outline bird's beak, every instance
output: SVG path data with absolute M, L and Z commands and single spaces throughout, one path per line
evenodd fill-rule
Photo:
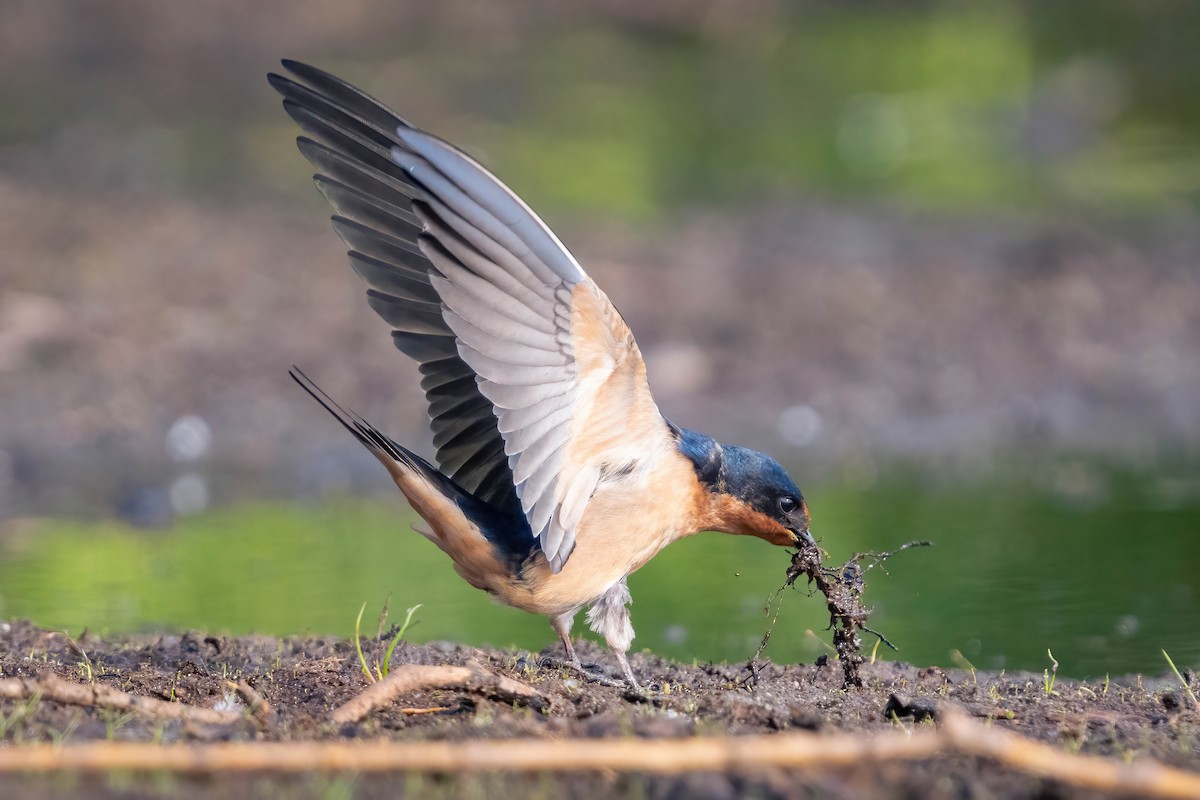
M 795 544 L 800 545 L 815 545 L 815 540 L 808 528 L 806 526 L 804 529 L 800 530 L 788 528 L 795 540 Z

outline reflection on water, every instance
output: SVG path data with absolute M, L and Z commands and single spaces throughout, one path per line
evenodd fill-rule
M 857 551 L 881 551 L 913 539 L 932 539 L 936 547 L 905 552 L 869 574 L 868 603 L 876 609 L 871 624 L 903 649 L 898 657 L 920 664 L 951 665 L 950 650 L 958 650 L 977 667 L 1042 670 L 1050 647 L 1064 674 L 1080 676 L 1163 670 L 1162 647 L 1181 665 L 1199 665 L 1200 536 L 1200 482 L 1185 470 L 1147 476 L 1070 464 L 1005 478 L 945 485 L 905 474 L 888 476 L 865 488 L 813 487 L 808 491 L 816 529 L 835 564 Z M 115 523 L 84 523 L 52 520 L 12 523 L 0 535 L 0 615 L 71 629 L 129 631 L 192 627 L 231 632 L 350 634 L 359 605 L 377 610 L 389 596 L 393 610 L 423 603 L 411 637 L 539 649 L 555 641 L 545 620 L 497 605 L 456 577 L 443 554 L 410 530 L 411 512 L 394 504 L 346 499 L 314 506 L 252 505 L 214 510 L 184 519 L 170 530 L 140 531 Z M 638 646 L 683 660 L 742 660 L 752 654 L 765 628 L 764 602 L 783 577 L 789 555 L 754 539 L 704 533 L 672 546 L 630 579 Z M 823 602 L 800 591 L 788 593 L 767 655 L 778 661 L 812 660 L 824 647 Z

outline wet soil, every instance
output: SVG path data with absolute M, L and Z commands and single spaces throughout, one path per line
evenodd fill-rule
M 329 638 L 228 637 L 201 633 L 98 637 L 84 632 L 74 646 L 63 633 L 16 621 L 0 624 L 0 667 L 3 677 L 54 675 L 70 681 L 85 682 L 89 663 L 94 680 L 127 692 L 207 707 L 231 701 L 229 679 L 245 679 L 276 708 L 277 721 L 264 731 L 250 721 L 217 728 L 41 702 L 0 701 L 0 747 L 24 743 L 115 739 L 171 742 L 221 739 L 298 741 L 343 739 L 452 740 L 516 738 L 733 736 L 795 729 L 868 732 L 936 725 L 937 709 L 950 703 L 989 724 L 1061 747 L 1064 753 L 1092 753 L 1126 759 L 1147 756 L 1171 765 L 1200 771 L 1200 717 L 1175 676 L 1131 676 L 1087 682 L 1058 678 L 1048 694 L 1043 674 L 976 673 L 885 662 L 861 665 L 862 687 L 845 690 L 843 670 L 835 663 L 788 665 L 759 662 L 752 676 L 745 664 L 679 664 L 644 652 L 630 657 L 635 670 L 649 686 L 645 697 L 583 680 L 548 663 L 563 656 L 558 646 L 541 651 L 483 650 L 451 643 L 399 644 L 394 663 L 463 664 L 474 659 L 504 675 L 530 684 L 551 698 L 547 709 L 536 711 L 453 691 L 418 692 L 354 725 L 334 727 L 327 714 L 367 686 L 352 641 Z M 45 797 L 66 793 L 105 797 L 169 794 L 184 797 L 472 796 L 707 797 L 858 797 L 1096 797 L 976 759 L 949 757 L 922 762 L 860 765 L 840 769 L 722 774 L 702 771 L 683 776 L 597 775 L 548 776 L 448 776 L 408 775 L 275 777 L 243 776 L 192 778 L 160 775 L 0 777 L 0 796 Z M 600 647 L 580 642 L 583 660 L 613 675 L 615 666 Z M 387 637 L 362 641 L 368 663 L 383 657 Z M 411 715 L 400 707 L 447 708 L 439 713 Z

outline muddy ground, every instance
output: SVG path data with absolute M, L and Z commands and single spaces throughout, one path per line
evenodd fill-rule
M 545 661 L 562 655 L 558 646 L 541 651 L 483 650 L 450 643 L 399 644 L 395 663 L 462 664 L 474 659 L 505 675 L 535 686 L 551 699 L 541 712 L 454 691 L 416 693 L 356 724 L 339 728 L 326 721 L 329 712 L 367 686 L 352 642 L 333 638 L 223 637 L 200 633 L 99 637 L 86 633 L 77 638 L 97 682 L 133 693 L 207 707 L 228 701 L 230 679 L 244 678 L 276 708 L 277 721 L 264 731 L 249 720 L 223 728 L 156 720 L 46 702 L 0 701 L 1 747 L 33 742 L 252 740 L 290 741 L 347 739 L 446 740 L 520 738 L 734 736 L 796 729 L 873 732 L 937 724 L 921 711 L 951 703 L 985 722 L 1061 748 L 1064 753 L 1091 753 L 1123 759 L 1151 757 L 1169 765 L 1200 771 L 1199 716 L 1176 676 L 1132 676 L 1084 682 L 1058 678 L 1047 695 L 1044 675 L 977 673 L 883 662 L 864 666 L 865 688 L 845 691 L 837 663 L 786 665 L 763 663 L 753 679 L 745 664 L 679 664 L 645 653 L 632 655 L 633 668 L 650 685 L 644 698 L 614 687 L 584 682 Z M 408 775 L 275 777 L 251 776 L 192 778 L 160 775 L 0 777 L 0 796 L 45 797 L 62 795 L 220 797 L 347 797 L 442 796 L 735 797 L 1088 797 L 1097 796 L 974 759 L 950 757 L 929 761 L 798 772 L 778 770 L 728 775 L 702 771 L 680 777 L 606 774 L 574 776 L 427 776 Z M 0 669 L 4 678 L 52 674 L 74 682 L 85 682 L 88 664 L 64 634 L 23 622 L 0 623 Z M 580 657 L 611 673 L 614 666 L 601 648 L 582 642 Z M 368 662 L 381 658 L 387 642 L 370 638 L 362 643 Z M 446 707 L 442 712 L 417 715 L 402 713 L 401 708 Z

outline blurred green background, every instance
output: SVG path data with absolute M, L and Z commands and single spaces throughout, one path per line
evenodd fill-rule
M 413 636 L 539 648 L 553 641 L 543 621 L 497 606 L 459 581 L 433 547 L 407 530 L 411 520 L 376 464 L 290 385 L 285 371 L 293 362 L 401 442 L 429 452 L 417 380 L 364 303 L 265 74 L 284 56 L 310 61 L 364 86 L 410 119 L 473 151 L 547 219 L 619 306 L 643 344 L 659 406 L 676 422 L 777 454 L 804 486 L 823 542 L 835 559 L 920 538 L 937 542 L 869 574 L 875 624 L 915 662 L 947 664 L 954 648 L 979 666 L 1042 670 L 1050 647 L 1067 675 L 1163 669 L 1160 647 L 1182 664 L 1200 665 L 1200 576 L 1200 52 L 1200 7 L 1186 3 L 580 3 L 171 3 L 8 0 L 0 30 L 0 550 L 0 615 L 74 628 L 350 633 L 358 606 L 425 604 Z M 787 557 L 757 542 L 705 534 L 672 547 L 633 578 L 636 644 L 684 659 L 746 659 L 766 627 L 761 607 L 782 578 Z M 819 600 L 790 592 L 768 653 L 781 661 L 816 657 L 825 636 Z

